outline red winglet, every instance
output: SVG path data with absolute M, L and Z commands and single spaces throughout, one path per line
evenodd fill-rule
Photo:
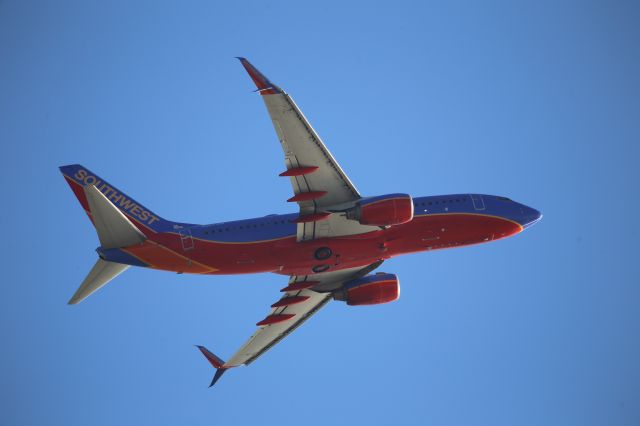
M 288 199 L 287 202 L 291 202 L 308 201 L 317 199 L 327 194 L 327 191 L 310 191 L 308 192 L 304 192 L 297 194 L 294 196 Z
M 280 323 L 281 322 L 286 321 L 290 319 L 296 315 L 294 314 L 273 314 L 275 315 L 270 315 L 268 316 L 264 319 L 256 324 L 258 326 L 263 326 Z
M 216 372 L 209 387 L 213 386 L 222 376 L 226 371 L 229 367 L 224 366 L 225 362 L 207 349 L 203 346 L 197 345 L 196 346 L 213 366 L 216 368 Z
M 212 365 L 217 369 L 223 368 L 224 364 L 224 361 L 222 360 L 203 346 L 201 346 L 197 345 L 197 347 Z
M 304 302 L 310 298 L 310 296 L 293 296 L 289 297 L 285 297 L 281 299 L 277 302 L 271 305 L 273 308 L 292 305 Z
M 280 290 L 282 292 L 288 292 L 301 290 L 309 288 L 315 285 L 321 283 L 318 281 L 303 281 L 299 282 L 295 282 Z
M 319 213 L 300 216 L 297 218 L 293 220 L 293 222 L 298 223 L 302 223 L 320 221 L 328 219 L 331 213 L 327 212 L 321 212 Z
M 309 174 L 314 172 L 320 168 L 317 166 L 306 166 L 304 167 L 297 167 L 289 169 L 284 172 L 283 172 L 278 175 L 282 177 L 293 176 L 299 176 Z
M 252 79 L 256 85 L 258 90 L 262 95 L 284 93 L 279 87 L 274 84 L 267 78 L 258 70 L 246 59 L 242 57 L 237 57 Z

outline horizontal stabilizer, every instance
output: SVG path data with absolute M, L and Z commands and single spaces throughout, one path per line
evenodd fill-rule
M 115 206 L 109 200 L 106 196 L 93 185 L 86 185 L 84 189 L 94 226 L 95 226 L 102 248 L 106 249 L 115 248 L 120 248 L 143 243 L 146 239 L 145 235 Z
M 121 264 L 98 259 L 96 263 L 78 289 L 68 303 L 71 304 L 77 304 L 106 284 L 130 267 L 129 265 Z

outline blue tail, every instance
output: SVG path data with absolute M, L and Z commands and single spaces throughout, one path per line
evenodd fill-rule
M 175 225 L 188 225 L 169 221 L 164 219 L 129 196 L 105 180 L 82 165 L 75 164 L 60 167 L 60 170 L 85 210 L 89 210 L 83 187 L 89 185 L 93 185 L 105 195 L 117 208 L 134 221 L 155 232 L 165 232 L 172 231 Z

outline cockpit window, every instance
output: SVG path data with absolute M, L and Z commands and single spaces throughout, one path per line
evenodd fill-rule
M 496 197 L 496 198 L 503 201 L 507 201 L 512 202 L 512 200 L 506 197 L 501 197 L 500 196 Z

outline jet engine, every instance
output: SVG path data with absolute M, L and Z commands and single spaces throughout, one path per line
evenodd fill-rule
M 353 220 L 357 220 L 361 225 L 385 226 L 396 225 L 408 222 L 413 219 L 414 207 L 411 196 L 407 194 L 388 194 L 388 195 L 366 198 L 360 201 L 352 208 L 347 211 L 347 218 Z
M 334 292 L 334 300 L 345 301 L 349 306 L 366 305 L 373 305 L 391 302 L 397 300 L 400 295 L 400 290 L 399 281 L 396 274 L 378 273 L 374 275 L 370 275 L 357 279 L 346 282 L 343 287 Z

